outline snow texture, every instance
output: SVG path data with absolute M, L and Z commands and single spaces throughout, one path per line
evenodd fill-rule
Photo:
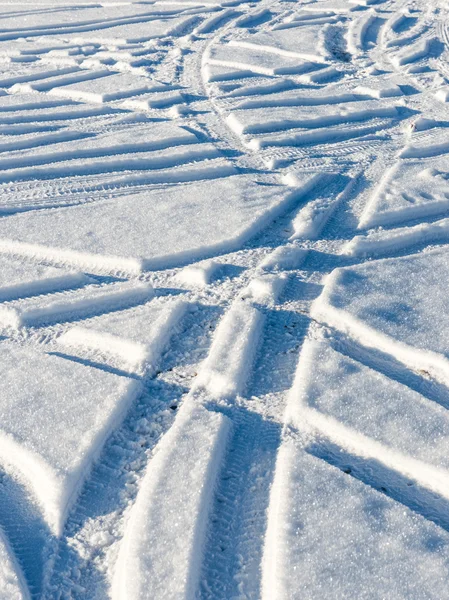
M 376 347 L 395 356 L 415 369 L 424 369 L 446 380 L 449 374 L 448 363 L 449 348 L 446 332 L 445 318 L 449 313 L 446 294 L 441 292 L 440 283 L 448 277 L 447 251 L 441 250 L 399 258 L 377 261 L 360 266 L 335 270 L 327 279 L 324 292 L 312 307 L 312 316 L 354 336 L 363 344 Z
M 291 191 L 285 190 L 281 186 L 267 187 L 259 185 L 243 175 L 215 182 L 212 195 L 208 193 L 210 186 L 207 182 L 182 185 L 161 191 L 156 190 L 122 197 L 119 201 L 103 200 L 94 204 L 55 209 L 45 213 L 25 213 L 5 218 L 0 225 L 0 252 L 50 259 L 87 268 L 100 273 L 120 270 L 137 274 L 143 269 L 160 268 L 237 247 L 256 233 L 290 201 Z
M 449 224 L 449 7 L 440 0 L 266 0 L 257 3 L 238 0 L 1 0 L 0 13 L 0 596 L 5 598 L 125 600 L 308 599 L 448 599 L 449 466 L 448 462 L 449 310 L 447 299 Z
M 216 331 L 211 349 L 207 359 L 203 364 L 196 381 L 196 386 L 204 389 L 213 397 L 217 398 L 234 396 L 243 393 L 248 375 L 255 355 L 263 326 L 263 314 L 255 307 L 242 300 L 237 300 L 221 321 Z
M 72 327 L 59 338 L 59 343 L 66 348 L 77 348 L 100 352 L 102 354 L 118 356 L 128 369 L 138 372 L 154 373 L 159 363 L 160 357 L 169 342 L 173 330 L 184 315 L 188 307 L 185 301 L 175 300 L 161 307 L 154 302 L 125 310 L 106 314 L 84 321 L 82 325 L 76 325 Z
M 60 535 L 67 512 L 74 501 L 82 483 L 99 452 L 106 437 L 116 427 L 139 392 L 140 387 L 137 382 L 38 351 L 23 349 L 4 343 L 2 347 L 0 366 L 1 407 L 0 458 L 5 467 L 15 470 L 22 475 L 39 500 L 47 520 L 56 534 Z M 20 365 L 26 365 L 25 370 L 20 369 Z
M 202 552 L 206 531 L 206 520 L 230 429 L 230 423 L 224 415 L 186 406 L 179 415 L 169 434 L 164 438 L 149 466 L 131 514 L 126 533 L 122 542 L 114 579 L 112 597 L 116 600 L 141 600 L 153 598 L 186 599 L 194 597 L 198 584 Z M 164 540 L 164 545 L 159 545 L 158 540 Z
M 397 600 L 408 597 L 420 599 L 444 597 L 449 560 L 449 538 L 446 532 L 385 496 L 318 459 L 309 455 L 293 441 L 286 441 L 280 449 L 277 461 L 276 476 L 271 493 L 271 503 L 267 534 L 265 540 L 263 598 L 275 600 L 282 598 L 351 598 L 372 599 L 386 597 Z
M 19 566 L 3 533 L 0 533 L 0 600 L 30 600 L 30 596 L 20 566 Z

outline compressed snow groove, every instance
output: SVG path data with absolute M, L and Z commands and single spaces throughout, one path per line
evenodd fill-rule
M 2 531 L 0 529 L 0 598 L 3 600 L 30 600 L 31 597 L 21 569 L 16 560 L 13 554 L 9 544 Z
M 255 355 L 263 328 L 264 318 L 262 313 L 255 307 L 241 300 L 237 300 L 231 307 L 218 326 L 209 355 L 202 366 L 195 383 L 196 388 L 202 388 L 214 398 L 226 398 L 238 395 L 243 393 Z
M 208 515 L 216 481 L 225 450 L 231 424 L 225 416 L 186 404 L 181 411 L 169 432 L 160 443 L 145 475 L 125 530 L 116 567 L 112 589 L 112 597 L 116 600 L 141 600 L 153 598 L 182 599 L 188 600 L 194 597 L 197 589 Z

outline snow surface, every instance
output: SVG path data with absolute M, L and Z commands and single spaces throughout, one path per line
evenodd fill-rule
M 211 396 L 217 398 L 237 395 L 243 393 L 248 376 L 257 348 L 263 326 L 264 316 L 258 309 L 241 299 L 237 299 L 220 323 L 216 331 L 211 349 L 207 359 L 202 365 L 196 381 L 196 386 L 205 389 Z
M 5 218 L 0 224 L 0 252 L 48 258 L 102 272 L 120 269 L 133 273 L 148 268 L 160 268 L 237 247 L 262 228 L 271 214 L 275 215 L 290 198 L 291 191 L 279 186 L 264 187 L 244 175 L 214 182 L 213 194 L 209 193 L 210 183 L 202 182 L 128 195 L 116 200 L 102 200 L 94 204 L 55 209 L 45 213 L 29 212 Z M 187 228 L 189 236 L 183 235 Z
M 154 294 L 153 287 L 146 283 L 124 282 L 126 283 L 115 283 L 105 286 L 92 285 L 72 292 L 26 298 L 22 298 L 4 303 L 0 308 L 0 324 L 4 327 L 18 328 L 30 326 L 37 326 L 63 320 L 70 320 L 76 317 L 83 317 L 102 312 L 126 307 L 150 299 Z
M 48 266 L 38 265 L 28 262 L 23 262 L 2 256 L 0 263 L 0 298 L 2 301 L 15 299 L 24 296 L 36 295 L 74 287 L 79 287 L 92 282 L 92 279 L 82 273 L 71 272 L 66 270 Z
M 421 396 L 416 392 L 372 369 L 335 351 L 326 343 L 307 340 L 304 345 L 293 388 L 287 414 L 289 420 L 297 426 L 301 421 L 309 427 L 312 432 L 317 431 L 322 436 L 345 447 L 358 455 L 372 458 L 409 477 L 446 496 L 446 489 L 449 472 L 446 458 L 449 438 L 446 409 Z M 309 376 L 313 367 L 313 377 Z
M 228 419 L 220 414 L 186 406 L 178 417 L 169 434 L 163 439 L 155 456 L 150 463 L 132 511 L 120 552 L 114 580 L 112 598 L 119 600 L 142 600 L 146 598 L 188 599 L 194 597 L 198 582 L 202 551 L 206 530 L 206 522 L 230 427 Z M 161 539 L 165 540 L 163 546 L 156 543 Z M 183 491 L 180 495 L 180 485 Z
M 209 285 L 220 270 L 220 266 L 216 261 L 208 260 L 183 268 L 177 275 L 177 280 L 188 285 L 203 287 Z
M 449 205 L 449 197 L 447 180 L 448 174 L 448 165 L 441 161 L 433 161 L 427 166 L 421 161 L 405 161 L 395 164 L 386 174 L 361 218 L 360 228 L 373 227 L 377 225 L 392 224 L 417 218 L 441 214 L 446 212 Z
M 0 533 L 0 596 L 1 600 L 29 600 L 30 598 L 22 572 L 3 533 Z
M 440 0 L 266 0 L 257 3 L 240 0 L 1 0 L 0 5 L 0 505 L 0 597 L 34 599 L 229 599 L 446 598 L 449 518 L 449 324 L 447 295 L 449 226 L 449 7 Z
M 166 303 L 162 306 L 155 301 L 136 307 L 106 314 L 86 320 L 80 325 L 73 326 L 60 337 L 58 341 L 65 347 L 85 349 L 118 356 L 130 370 L 139 372 L 143 370 L 154 373 L 158 365 L 161 355 L 168 343 L 173 330 L 184 315 L 188 307 L 185 301 L 175 300 L 170 303 Z
M 0 458 L 5 467 L 17 470 L 31 487 L 40 501 L 49 524 L 57 534 L 61 533 L 67 511 L 99 451 L 104 440 L 110 432 L 115 427 L 139 392 L 140 387 L 137 382 L 123 378 L 38 351 L 22 349 L 6 343 L 2 347 L 0 366 L 1 407 Z M 26 368 L 22 371 L 17 371 L 21 364 Z
M 313 316 L 353 335 L 364 344 L 373 345 L 391 353 L 415 368 L 429 369 L 447 378 L 449 349 L 445 321 L 449 312 L 447 296 L 441 289 L 441 282 L 447 280 L 449 264 L 446 251 L 440 250 L 398 258 L 372 262 L 359 266 L 335 270 L 327 279 L 323 295 L 318 298 L 312 308 Z
M 325 599 L 346 598 L 372 599 L 386 597 L 397 600 L 411 597 L 419 599 L 446 597 L 445 583 L 449 566 L 448 533 L 369 487 L 320 460 L 307 454 L 300 446 L 291 441 L 286 441 L 279 451 L 265 546 L 263 592 L 263 599 L 318 597 Z

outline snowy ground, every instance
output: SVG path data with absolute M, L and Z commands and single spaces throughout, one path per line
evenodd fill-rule
M 366 600 L 449 600 L 449 301 L 449 8 L 444 0 L 33 0 L 1 0 L 0 13 L 0 600 Z

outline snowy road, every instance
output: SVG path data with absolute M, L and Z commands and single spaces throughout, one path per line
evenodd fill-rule
M 0 7 L 0 594 L 1 600 L 379 600 L 449 600 L 449 183 L 449 8 L 444 0 L 127 0 L 2 0 Z

